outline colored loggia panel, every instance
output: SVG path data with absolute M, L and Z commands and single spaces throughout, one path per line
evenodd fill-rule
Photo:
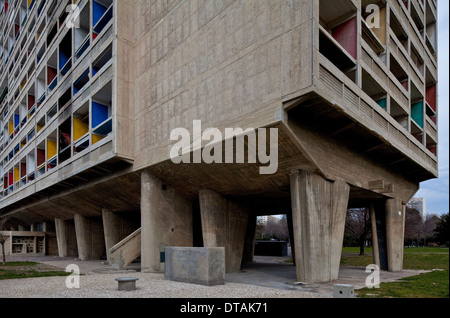
M 21 169 L 20 167 L 21 171 L 20 176 L 21 178 L 25 177 L 27 172 L 27 168 L 26 163 L 21 163 Z
M 8 181 L 9 185 L 7 186 L 12 186 L 14 183 L 14 176 L 13 172 L 9 172 L 8 177 Z
M 49 66 L 48 68 L 47 66 L 47 85 L 50 85 L 55 77 L 57 76 L 57 70 L 54 68 Z
M 109 118 L 109 107 L 93 101 L 92 104 L 92 128 L 95 128 Z
M 355 17 L 338 26 L 332 30 L 332 34 L 333 38 L 354 58 L 357 59 L 357 18 Z
M 20 179 L 20 169 L 17 167 L 15 167 L 14 170 L 14 183 L 18 182 Z
M 73 121 L 73 135 L 74 141 L 77 141 L 88 133 L 89 129 L 88 123 L 85 122 L 78 118 L 74 118 Z
M 436 85 L 435 85 L 428 87 L 426 91 L 426 100 L 430 107 L 435 111 L 436 111 L 436 98 L 437 94 Z
M 96 1 L 93 1 L 93 26 L 95 26 L 101 18 L 106 11 L 107 9 L 106 7 Z
M 54 157 L 57 153 L 57 146 L 56 141 L 48 140 L 47 143 L 47 160 L 49 160 Z
M 387 25 L 386 18 L 386 7 L 380 9 L 379 14 L 379 27 L 376 27 L 372 28 L 373 33 L 376 35 L 380 42 L 384 45 L 386 45 L 387 41 L 386 40 L 387 33 L 386 26 Z
M 424 106 L 422 101 L 421 101 L 411 105 L 411 114 L 412 118 L 419 127 L 422 128 L 424 127 Z
M 65 54 L 66 53 L 61 50 L 59 52 L 59 68 L 60 70 L 65 66 L 68 61 L 69 61 L 70 57 Z
M 35 103 L 35 96 L 29 94 L 28 97 L 28 110 L 30 110 Z
M 378 99 L 377 104 L 385 110 L 387 110 L 387 99 L 385 98 L 380 100 L 379 101 Z
M 103 139 L 104 139 L 104 137 L 99 135 L 93 134 L 92 137 L 92 144 L 95 144 Z
M 45 163 L 45 151 L 42 149 L 37 149 L 37 167 L 38 167 Z

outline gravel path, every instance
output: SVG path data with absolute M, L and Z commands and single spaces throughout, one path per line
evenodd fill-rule
M 233 283 L 227 283 L 221 286 L 214 286 L 210 287 L 169 281 L 164 280 L 164 274 L 133 273 L 120 275 L 120 277 L 134 277 L 139 278 L 136 291 L 123 292 L 119 292 L 116 280 L 118 274 L 91 274 L 80 276 L 80 289 L 67 289 L 66 282 L 67 277 L 59 277 L 37 278 L 0 281 L 0 298 L 192 298 L 312 298 L 322 298 L 325 296 L 314 293 L 309 293 Z

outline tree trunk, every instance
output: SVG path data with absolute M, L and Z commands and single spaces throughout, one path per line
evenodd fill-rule
M 360 256 L 364 256 L 365 254 L 365 237 L 364 237 L 360 239 Z

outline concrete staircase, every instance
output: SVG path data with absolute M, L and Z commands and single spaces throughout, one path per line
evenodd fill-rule
M 114 246 L 109 250 L 110 257 L 109 262 L 111 266 L 116 269 L 125 269 L 127 266 L 141 255 L 141 230 L 140 228 L 134 232 L 120 242 Z

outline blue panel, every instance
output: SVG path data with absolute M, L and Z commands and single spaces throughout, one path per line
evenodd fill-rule
M 59 52 L 59 66 L 60 70 L 65 66 L 69 59 L 69 58 L 64 52 L 60 51 Z
M 92 104 L 92 128 L 95 128 L 109 118 L 109 114 L 108 107 L 104 105 L 97 103 L 93 101 Z
M 93 1 L 93 25 L 94 27 L 106 11 L 107 9 L 106 7 L 95 1 Z
M 94 29 L 94 33 L 95 31 L 98 35 L 101 32 L 106 25 L 112 18 L 113 12 L 111 7 L 100 22 L 95 26 L 95 24 L 94 23 L 95 28 Z
M 14 128 L 16 128 L 20 123 L 20 119 L 19 114 L 14 114 Z

